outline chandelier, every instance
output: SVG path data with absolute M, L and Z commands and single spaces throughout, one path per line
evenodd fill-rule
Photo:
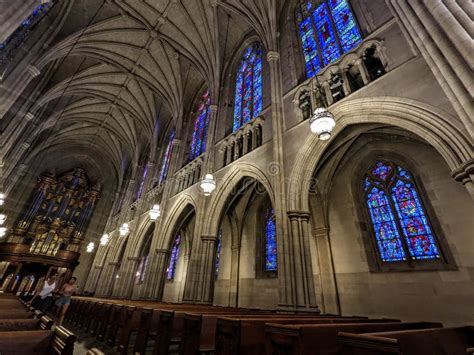
M 161 214 L 160 207 L 158 204 L 155 204 L 149 212 L 149 214 L 150 220 L 154 222 L 155 221 L 159 218 Z
M 333 114 L 325 108 L 317 108 L 314 112 L 313 116 L 309 119 L 310 128 L 313 133 L 317 134 L 319 139 L 323 140 L 327 140 L 331 137 L 331 133 L 335 125 L 335 120 Z
M 200 186 L 200 187 L 203 192 L 205 196 L 210 196 L 215 189 L 216 187 L 216 183 L 212 174 L 206 174 L 204 179 L 201 181 Z
M 119 229 L 120 236 L 126 236 L 129 232 L 129 227 L 128 223 L 123 223 L 121 227 Z
M 87 253 L 89 253 L 93 252 L 93 251 L 95 247 L 94 243 L 92 242 L 91 242 L 87 245 L 86 249 Z
M 104 246 L 107 245 L 107 244 L 109 240 L 109 236 L 108 234 L 104 234 L 101 238 L 100 241 L 100 245 Z
M 0 226 L 4 224 L 7 218 L 7 216 L 5 214 L 1 213 L 0 214 Z

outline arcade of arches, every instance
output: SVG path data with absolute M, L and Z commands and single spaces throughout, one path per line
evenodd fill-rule
M 303 310 L 461 324 L 474 322 L 474 242 L 473 77 L 472 8 L 468 1 L 324 0 L 48 0 L 28 0 L 8 11 L 0 29 L 0 192 L 5 196 L 1 205 L 0 286 L 3 292 L 31 292 L 47 274 L 57 270 L 62 278 L 77 276 L 80 293 L 102 297 L 169 301 L 269 309 Z M 309 123 L 315 109 L 323 107 L 333 113 L 336 123 L 329 138 L 312 133 Z M 212 173 L 217 188 L 207 197 L 199 182 Z M 161 215 L 152 220 L 149 211 L 159 204 Z

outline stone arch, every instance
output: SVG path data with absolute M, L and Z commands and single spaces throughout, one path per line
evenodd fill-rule
M 331 111 L 335 115 L 336 125 L 332 139 L 327 143 L 320 141 L 313 136 L 308 136 L 296 157 L 295 162 L 290 178 L 293 183 L 289 186 L 288 206 L 289 210 L 302 210 L 307 211 L 309 207 L 307 198 L 310 188 L 311 180 L 316 164 L 338 134 L 351 125 L 371 123 L 377 123 L 395 126 L 410 131 L 425 140 L 437 150 L 446 161 L 452 171 L 456 171 L 465 162 L 472 158 L 472 148 L 469 138 L 459 122 L 455 118 L 448 117 L 438 109 L 413 100 L 390 97 L 379 97 L 359 99 L 343 102 L 335 106 Z
M 156 227 L 155 223 L 150 220 L 148 215 L 145 220 L 139 226 L 136 233 L 131 241 L 130 251 L 128 257 L 140 257 L 140 250 L 142 249 L 143 245 L 146 241 L 147 236 L 151 233 L 152 234 L 151 238 L 153 238 Z
M 171 211 L 167 214 L 167 218 L 163 221 L 162 233 L 163 237 L 161 239 L 158 244 L 158 249 L 168 249 L 174 240 L 174 233 L 176 229 L 180 224 L 180 220 L 186 212 L 187 209 L 192 208 L 197 217 L 198 212 L 196 208 L 197 205 L 194 199 L 188 194 L 184 194 L 169 210 Z
M 217 180 L 224 182 L 218 185 L 217 189 L 213 195 L 210 205 L 211 207 L 208 213 L 209 216 L 203 230 L 203 235 L 217 235 L 218 230 L 218 226 L 224 212 L 232 191 L 243 178 L 248 177 L 252 178 L 261 183 L 265 187 L 273 206 L 274 204 L 274 194 L 272 186 L 269 179 L 262 170 L 253 164 L 245 163 L 238 163 L 223 178 Z

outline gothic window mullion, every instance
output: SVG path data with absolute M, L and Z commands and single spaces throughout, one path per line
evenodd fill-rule
M 411 254 L 404 234 L 403 229 L 400 223 L 395 205 L 392 199 L 391 187 L 391 183 L 387 183 L 384 188 L 390 208 L 394 217 L 394 222 L 397 229 L 400 240 L 404 251 L 406 256 L 406 261 L 410 267 L 413 267 L 413 258 Z

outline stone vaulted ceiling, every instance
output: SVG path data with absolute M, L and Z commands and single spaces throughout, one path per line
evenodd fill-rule
M 121 180 L 126 170 L 137 166 L 138 158 L 149 152 L 152 156 L 163 143 L 168 128 L 181 122 L 191 110 L 196 94 L 205 84 L 211 90 L 212 100 L 216 102 L 222 85 L 221 72 L 247 34 L 257 33 L 268 50 L 276 47 L 276 17 L 284 1 L 268 0 L 231 0 L 227 1 L 207 0 L 69 0 L 67 15 L 61 29 L 45 50 L 31 64 L 40 70 L 42 77 L 48 75 L 46 84 L 32 102 L 28 111 L 42 120 L 30 130 L 31 151 L 30 158 L 48 149 L 89 154 L 92 159 L 105 159 L 114 167 L 117 182 Z

